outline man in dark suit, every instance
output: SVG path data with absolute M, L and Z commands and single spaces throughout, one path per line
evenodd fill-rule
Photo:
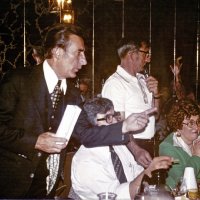
M 84 52 L 85 51 L 84 42 L 78 30 L 74 27 L 59 24 L 52 27 L 48 32 L 44 43 L 45 57 L 45 61 L 40 65 L 31 69 L 18 69 L 6 74 L 0 86 L 0 198 L 54 198 L 57 185 L 62 169 L 65 154 L 65 150 L 68 142 L 65 138 L 55 137 L 55 133 L 62 117 L 66 105 L 71 104 L 77 105 L 81 104 L 80 94 L 70 83 L 70 78 L 76 77 L 76 73 L 87 63 Z M 109 126 L 103 127 L 94 127 L 88 122 L 84 113 L 81 113 L 73 134 L 85 145 L 89 147 L 102 145 L 117 144 L 123 144 L 129 141 L 128 134 L 123 134 L 129 131 L 134 131 L 142 128 L 147 124 L 148 118 L 147 113 L 137 114 L 133 114 L 123 122 Z M 58 80 L 61 80 L 60 88 L 63 94 L 58 103 L 56 108 L 52 106 L 51 94 L 54 93 L 54 89 L 57 84 Z

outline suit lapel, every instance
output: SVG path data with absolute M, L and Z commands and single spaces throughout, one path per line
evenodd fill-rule
M 50 97 L 47 86 L 44 76 L 43 69 L 42 65 L 35 67 L 32 71 L 30 75 L 30 82 L 31 94 L 35 105 L 41 119 L 43 123 L 41 124 L 46 125 L 44 128 L 45 130 L 49 125 L 49 121 L 52 111 L 52 107 Z
M 40 65 L 36 67 L 31 71 L 29 81 L 30 79 L 30 92 L 32 96 L 33 102 L 35 104 L 36 110 L 39 113 L 40 119 L 37 120 L 42 120 L 42 122 L 44 130 L 46 130 L 49 126 L 51 116 L 53 111 L 50 97 L 45 79 L 42 65 Z M 64 99 L 63 104 L 61 117 L 64 112 L 65 109 L 67 104 L 76 105 L 80 105 L 82 101 L 81 100 L 79 92 L 74 86 L 71 80 L 67 80 L 67 90 L 65 96 L 64 94 Z

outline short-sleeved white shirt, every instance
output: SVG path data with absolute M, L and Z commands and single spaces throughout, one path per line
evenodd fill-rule
M 102 92 L 102 96 L 109 99 L 113 101 L 115 111 L 118 111 L 125 112 L 125 117 L 127 118 L 130 114 L 134 113 L 138 113 L 146 110 L 152 107 L 152 93 L 150 93 L 146 85 L 145 78 L 142 74 L 138 73 L 137 72 L 136 77 L 131 75 L 127 72 L 119 65 L 118 64 L 117 71 L 108 78 L 105 83 Z M 139 134 L 134 134 L 134 138 L 146 139 L 150 139 L 154 136 L 155 132 L 155 118 L 156 117 L 152 116 L 149 118 L 149 122 L 147 126 L 144 131 L 137 133 Z M 148 99 L 148 103 L 145 103 L 144 98 L 142 91 L 138 82 L 138 78 L 144 89 Z

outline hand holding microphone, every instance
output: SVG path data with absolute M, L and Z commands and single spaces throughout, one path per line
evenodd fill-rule
M 143 73 L 146 79 L 149 77 L 149 73 L 147 69 L 148 68 L 145 68 Z
M 154 97 L 158 97 L 159 96 L 158 91 L 158 81 L 152 76 L 148 76 L 150 75 L 146 72 L 144 72 L 144 75 L 146 79 L 145 78 L 146 84 L 146 85 L 149 91 L 152 92 Z

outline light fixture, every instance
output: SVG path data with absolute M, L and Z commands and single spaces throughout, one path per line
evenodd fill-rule
M 72 10 L 64 10 L 62 16 L 62 20 L 64 23 L 68 23 L 73 24 L 74 22 L 74 11 Z
M 74 22 L 74 11 L 72 7 L 72 0 L 49 0 L 49 12 L 51 13 L 55 13 L 59 14 L 60 20 L 60 22 L 73 24 Z

